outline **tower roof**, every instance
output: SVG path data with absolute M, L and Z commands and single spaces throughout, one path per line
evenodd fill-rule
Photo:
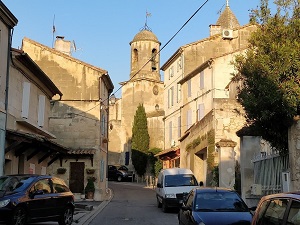
M 226 28 L 231 28 L 239 27 L 240 25 L 237 19 L 231 10 L 229 6 L 228 1 L 225 9 L 222 13 L 218 19 L 216 24 L 221 26 L 223 29 Z
M 132 42 L 141 41 L 154 41 L 159 43 L 158 39 L 154 33 L 149 30 L 145 29 L 136 34 L 132 41 Z

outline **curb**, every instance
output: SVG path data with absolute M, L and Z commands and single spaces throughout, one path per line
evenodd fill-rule
M 102 203 L 89 213 L 86 213 L 83 217 L 79 218 L 79 220 L 80 221 L 76 222 L 74 220 L 73 224 L 75 222 L 75 224 L 80 225 L 86 225 L 90 223 L 100 212 L 104 209 L 111 200 L 113 197 L 113 191 L 110 189 L 108 189 L 109 193 L 109 199 L 105 201 L 102 202 Z

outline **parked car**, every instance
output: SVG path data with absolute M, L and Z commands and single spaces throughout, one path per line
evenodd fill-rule
M 111 180 L 115 180 L 119 182 L 124 181 L 133 181 L 135 177 L 134 176 L 134 172 L 129 170 L 125 165 L 108 165 L 108 179 Z
M 258 204 L 252 221 L 252 225 L 258 225 L 269 224 L 276 225 L 274 224 L 287 225 L 300 225 L 300 192 L 292 192 L 288 193 L 281 193 L 263 196 L 260 200 Z
M 250 225 L 252 220 L 253 214 L 251 210 L 255 210 L 255 208 L 248 209 L 248 207 L 236 191 L 230 189 L 217 187 L 200 187 L 192 189 L 184 200 L 182 205 L 178 213 L 179 225 L 230 225 L 228 224 L 235 225 Z
M 31 222 L 57 221 L 61 225 L 71 225 L 73 220 L 73 215 L 75 206 L 74 203 L 74 196 L 73 194 L 62 179 L 56 177 L 45 175 L 31 175 L 33 174 L 21 175 L 6 175 L 0 177 L 0 221 L 12 225 L 21 225 Z
M 156 188 L 156 195 L 157 205 L 160 209 L 161 206 L 163 212 L 167 212 L 169 208 L 179 208 L 181 201 L 182 203 L 184 193 L 188 193 L 194 188 L 198 186 L 198 182 L 190 169 L 182 168 L 170 168 L 161 170 L 158 176 Z

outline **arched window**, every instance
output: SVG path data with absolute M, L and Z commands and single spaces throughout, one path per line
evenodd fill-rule
M 157 59 L 156 61 L 157 57 L 157 50 L 155 49 L 152 50 L 152 55 L 151 59 L 152 63 L 152 71 L 155 71 L 157 68 Z

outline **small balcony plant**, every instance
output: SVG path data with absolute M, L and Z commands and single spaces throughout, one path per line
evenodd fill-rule
M 95 169 L 93 168 L 86 168 L 86 173 L 89 174 L 94 174 L 95 173 Z
M 65 174 L 67 169 L 62 167 L 58 168 L 57 169 L 57 174 Z

